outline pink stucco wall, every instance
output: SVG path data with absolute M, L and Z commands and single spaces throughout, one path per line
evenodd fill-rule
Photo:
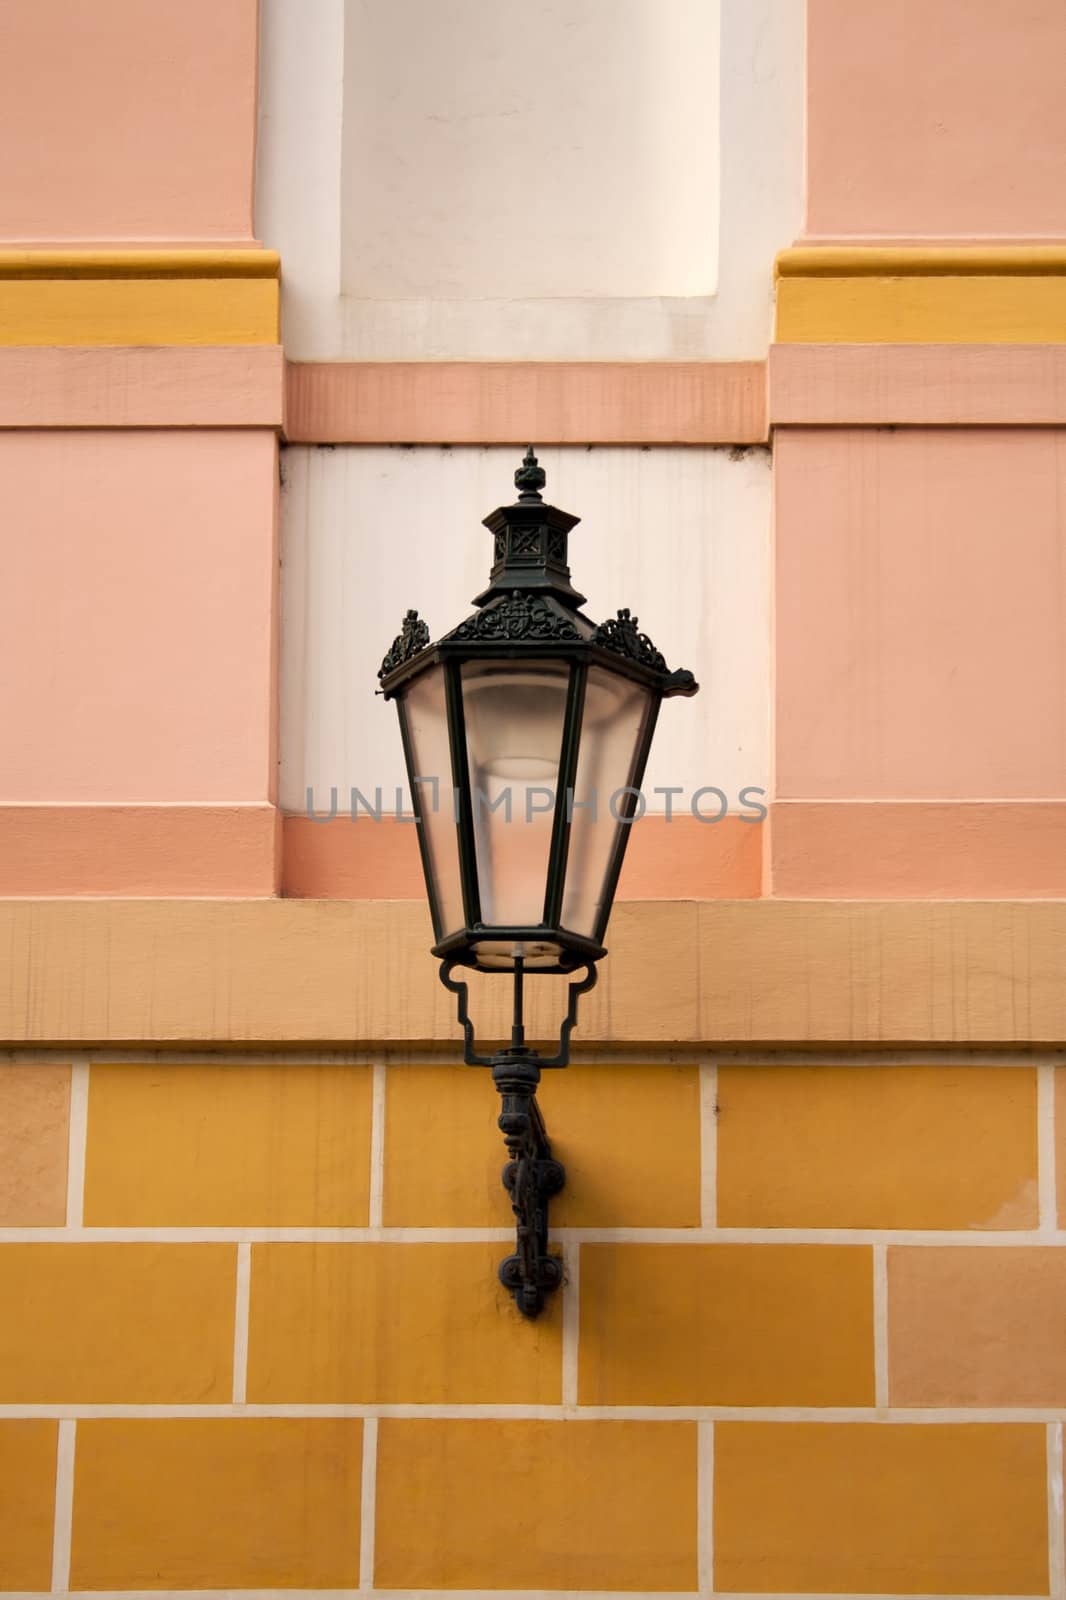
M 1063 63 L 1066 58 L 1066 9 L 1061 0 L 808 0 L 808 235 L 817 237 L 884 236 L 931 238 L 1002 236 L 1066 237 L 1066 96 L 1063 92 Z
M 275 438 L 270 430 L 27 431 L 0 432 L 0 676 L 5 686 L 0 733 L 0 802 L 135 802 L 272 801 L 274 792 Z
M 0 241 L 94 241 L 242 242 L 251 240 L 256 114 L 257 0 L 3 0 L 0 19 Z
M 776 543 L 776 793 L 784 799 L 1062 799 L 1066 792 L 1066 431 L 1059 429 L 841 429 L 778 430 L 775 447 Z

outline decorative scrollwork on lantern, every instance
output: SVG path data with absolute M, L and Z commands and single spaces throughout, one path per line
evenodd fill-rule
M 542 531 L 540 527 L 531 528 L 517 528 L 511 531 L 510 554 L 513 557 L 528 557 L 535 558 L 542 555 Z
M 409 609 L 404 616 L 401 633 L 396 636 L 389 650 L 384 657 L 378 674 L 380 680 L 429 645 L 430 637 L 428 626 L 420 617 L 416 609 Z
M 502 601 L 484 608 L 458 626 L 449 637 L 455 640 L 506 640 L 537 641 L 578 640 L 582 635 L 562 609 L 541 597 L 515 591 Z
M 663 673 L 668 671 L 665 659 L 646 634 L 639 632 L 637 617 L 632 617 L 628 607 L 618 610 L 616 618 L 609 619 L 597 627 L 591 637 L 590 643 L 609 650 Z

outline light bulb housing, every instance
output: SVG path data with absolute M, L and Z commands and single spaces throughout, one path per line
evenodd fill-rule
M 434 643 L 417 612 L 409 612 L 380 669 L 381 692 L 396 702 L 435 938 L 434 953 L 445 961 L 486 971 L 572 972 L 599 960 L 630 833 L 660 705 L 665 698 L 698 692 L 692 673 L 671 670 L 627 610 L 599 626 L 581 612 L 584 598 L 571 585 L 566 542 L 578 519 L 542 501 L 545 476 L 530 448 L 515 476 L 519 499 L 484 519 L 495 543 L 489 586 L 474 601 L 478 609 Z

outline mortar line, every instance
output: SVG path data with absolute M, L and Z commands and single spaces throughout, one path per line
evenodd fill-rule
M 1055 1066 L 1044 1064 L 1037 1067 L 1038 1205 L 1039 1229 L 1041 1233 L 1051 1235 L 1057 1230 L 1057 1199 L 1055 1109 Z
M 82 1228 L 84 1214 L 84 1191 L 86 1164 L 89 1078 L 89 1063 L 86 1057 L 72 1057 L 70 1088 L 66 1206 L 66 1228 Z
M 714 1450 L 714 1423 L 701 1421 L 697 1426 L 697 1574 L 698 1587 L 700 1595 L 710 1595 L 714 1589 L 713 1526 Z
M 554 1242 L 661 1245 L 666 1247 L 699 1244 L 847 1245 L 865 1247 L 878 1244 L 922 1248 L 953 1246 L 981 1248 L 1066 1246 L 1066 1229 L 936 1230 L 806 1227 L 716 1227 L 552 1226 L 551 1237 Z M 380 1243 L 404 1245 L 427 1243 L 506 1243 L 514 1240 L 514 1227 L 338 1226 L 128 1226 L 54 1227 L 0 1226 L 0 1245 L 15 1243 Z
M 378 1600 L 439 1600 L 446 1595 L 448 1600 L 531 1600 L 532 1596 L 551 1594 L 551 1600 L 678 1600 L 680 1591 L 626 1590 L 586 1590 L 442 1589 L 387 1588 L 368 1591 Z M 196 1589 L 162 1589 L 92 1590 L 92 1600 L 189 1600 L 244 1600 L 277 1600 L 280 1593 L 288 1600 L 351 1600 L 365 1592 L 354 1588 L 298 1588 Z M 861 1600 L 944 1600 L 943 1594 L 888 1592 L 864 1593 Z M 776 1591 L 772 1600 L 841 1600 L 840 1593 Z M 950 1600 L 1034 1600 L 1031 1595 L 992 1594 L 977 1596 L 952 1596 Z M 754 1600 L 750 1592 L 716 1591 L 714 1600 Z M 29 1592 L 13 1591 L 28 1600 L 35 1600 Z M 691 1599 L 697 1591 L 684 1591 Z
M 551 1600 L 678 1600 L 680 1591 L 589 1590 L 439 1589 L 388 1588 L 369 1591 L 379 1600 L 448 1600 L 529 1600 L 535 1596 L 550 1595 Z M 316 1588 L 199 1589 L 195 1590 L 169 1588 L 153 1590 L 135 1589 L 90 1591 L 93 1600 L 190 1600 L 273 1600 L 284 1594 L 285 1600 L 351 1600 L 364 1592 L 358 1589 Z M 894 1592 L 864 1593 L 860 1600 L 944 1600 L 943 1594 L 917 1594 Z M 841 1600 L 840 1593 L 776 1591 L 772 1600 Z M 1032 1596 L 995 1594 L 976 1596 L 952 1596 L 950 1600 L 1033 1600 Z M 715 1600 L 753 1600 L 751 1592 L 715 1591 Z M 11 1591 L 26 1600 L 34 1600 L 35 1592 Z M 691 1600 L 696 1591 L 685 1591 Z
M 233 1384 L 232 1397 L 234 1405 L 242 1405 L 246 1402 L 249 1334 L 251 1264 L 251 1243 L 242 1242 L 237 1245 L 233 1358 Z
M 368 1592 L 374 1589 L 375 1545 L 376 1527 L 376 1486 L 378 1419 L 370 1416 L 363 1423 L 361 1483 L 360 1528 L 360 1560 L 359 1591 Z
M 73 1228 L 23 1227 L 0 1227 L 0 1245 L 15 1243 L 205 1243 L 228 1244 L 283 1243 L 390 1243 L 395 1244 L 508 1242 L 514 1239 L 514 1228 L 463 1228 L 304 1227 L 146 1226 Z
M 565 1244 L 564 1283 L 562 1290 L 561 1372 L 561 1400 L 564 1407 L 577 1409 L 578 1395 L 580 1320 L 580 1242 L 569 1237 Z
M 1062 1600 L 1066 1593 L 1066 1528 L 1064 1524 L 1063 1487 L 1063 1423 L 1051 1421 L 1047 1428 L 1048 1562 L 1049 1570 L 1049 1593 L 1053 1600 Z
M 201 1419 L 259 1417 L 315 1419 L 345 1419 L 390 1418 L 420 1420 L 565 1421 L 727 1422 L 868 1424 L 922 1427 L 1019 1424 L 1031 1426 L 1066 1423 L 1066 1407 L 941 1407 L 917 1409 L 904 1406 L 808 1406 L 616 1404 L 611 1406 L 492 1402 L 476 1403 L 398 1402 L 202 1403 L 91 1403 L 0 1403 L 0 1420 L 63 1419 Z
M 52 1565 L 50 1586 L 52 1593 L 66 1593 L 69 1589 L 71 1555 L 76 1421 L 65 1417 L 58 1425 Z
M 873 1322 L 875 1402 L 878 1407 L 888 1407 L 888 1302 L 887 1247 L 883 1244 L 874 1244 L 872 1248 L 873 1262 Z
M 383 1215 L 384 1161 L 386 1101 L 386 1066 L 384 1060 L 374 1061 L 372 1069 L 372 1095 L 368 1221 L 370 1227 L 381 1227 Z
M 717 1224 L 718 1109 L 717 1100 L 717 1065 L 705 1062 L 699 1065 L 700 1122 L 700 1221 L 703 1228 L 715 1228 Z

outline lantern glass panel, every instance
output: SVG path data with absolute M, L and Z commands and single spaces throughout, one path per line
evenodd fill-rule
M 401 715 L 405 718 L 410 766 L 409 777 L 421 825 L 422 847 L 438 940 L 463 928 L 465 920 L 463 906 L 446 701 L 444 668 L 438 664 L 413 679 L 401 698 Z
M 570 669 L 565 661 L 467 661 L 461 668 L 473 821 L 482 921 L 485 925 L 536 927 L 542 924 Z
M 583 724 L 574 788 L 570 843 L 563 900 L 562 925 L 572 933 L 596 938 L 605 899 L 606 881 L 620 833 L 631 826 L 617 819 L 627 816 L 625 788 L 633 784 L 636 761 L 646 742 L 646 728 L 656 697 L 650 689 L 598 666 L 589 668 Z

